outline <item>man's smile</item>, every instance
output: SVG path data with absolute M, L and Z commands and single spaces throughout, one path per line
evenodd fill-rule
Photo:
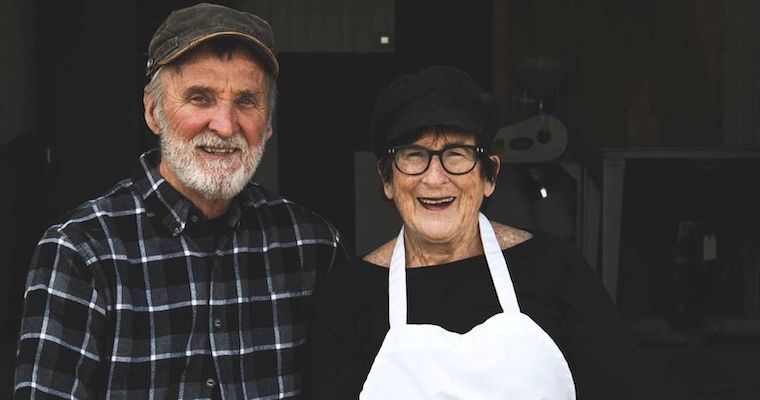
M 198 145 L 196 148 L 208 154 L 215 155 L 223 155 L 230 154 L 241 150 L 236 147 L 211 146 Z

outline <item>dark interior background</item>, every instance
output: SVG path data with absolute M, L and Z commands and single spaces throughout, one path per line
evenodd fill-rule
M 571 143 L 561 159 L 582 162 L 598 178 L 592 155 L 600 148 L 760 149 L 760 6 L 753 0 L 726 2 L 715 0 L 598 0 L 354 1 L 328 0 L 250 1 L 217 1 L 228 6 L 263 7 L 287 15 L 296 11 L 305 13 L 304 22 L 293 22 L 285 46 L 301 50 L 281 52 L 275 154 L 277 192 L 329 218 L 351 242 L 355 240 L 354 151 L 369 150 L 368 121 L 377 93 L 396 76 L 435 64 L 452 64 L 470 73 L 500 101 L 502 124 L 513 124 L 531 111 L 521 104 L 521 85 L 509 66 L 526 57 L 560 57 L 570 65 L 562 81 L 551 92 L 546 105 L 566 124 Z M 139 154 L 157 144 L 143 122 L 142 97 L 147 45 L 154 30 L 170 11 L 197 1 L 6 0 L 0 7 L 2 34 L 0 125 L 5 131 L 0 140 L 1 232 L 0 251 L 4 276 L 0 280 L 0 399 L 9 396 L 24 280 L 34 246 L 45 228 L 65 211 L 98 194 L 130 173 Z M 760 397 L 760 384 L 752 377 L 760 368 L 759 299 L 745 299 L 758 285 L 757 189 L 758 161 L 753 159 L 736 162 L 644 162 L 627 172 L 621 260 L 619 307 L 635 328 L 646 332 L 637 336 L 664 394 L 673 399 L 755 399 Z M 715 266 L 696 265 L 684 276 L 673 263 L 678 221 L 699 221 L 720 235 L 722 252 Z M 692 325 L 714 316 L 729 318 L 728 328 L 702 335 L 673 319 L 679 276 L 694 277 L 699 268 L 707 269 L 700 279 L 712 283 L 709 304 L 699 304 L 700 316 Z M 351 35 L 371 35 L 374 26 L 389 26 L 390 45 L 379 49 L 363 42 L 338 52 L 342 43 L 317 25 L 340 7 L 358 9 L 357 14 L 378 16 L 374 21 L 335 19 Z M 312 34 L 311 44 L 296 43 L 301 32 Z

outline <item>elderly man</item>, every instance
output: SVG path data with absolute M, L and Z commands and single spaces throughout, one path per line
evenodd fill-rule
M 310 297 L 316 280 L 325 271 L 346 258 L 337 230 L 322 218 L 249 182 L 262 156 L 266 142 L 271 136 L 278 67 L 270 26 L 259 17 L 220 6 L 202 4 L 173 12 L 157 30 L 149 44 L 147 74 L 150 79 L 144 95 L 146 125 L 160 137 L 160 149 L 141 155 L 134 175 L 68 214 L 64 221 L 49 228 L 38 244 L 30 269 L 17 359 L 15 394 L 17 398 L 73 398 L 166 399 L 189 398 L 257 399 L 294 398 L 300 396 L 304 346 Z

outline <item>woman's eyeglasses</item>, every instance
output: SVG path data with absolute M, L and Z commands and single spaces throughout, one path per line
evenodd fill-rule
M 470 145 L 451 145 L 439 150 L 431 150 L 418 145 L 404 145 L 388 149 L 389 155 L 393 156 L 395 166 L 401 172 L 408 175 L 418 175 L 424 173 L 429 167 L 431 160 L 434 155 L 438 156 L 444 170 L 448 173 L 454 175 L 460 175 L 465 174 L 473 170 L 478 161 L 479 155 L 484 152 L 483 148 Z

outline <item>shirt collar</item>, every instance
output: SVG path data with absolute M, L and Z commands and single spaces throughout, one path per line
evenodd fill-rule
M 144 202 L 147 216 L 158 219 L 175 236 L 179 235 L 186 229 L 189 218 L 203 218 L 203 214 L 185 197 L 166 181 L 160 173 L 158 168 L 160 161 L 161 154 L 159 149 L 153 149 L 142 154 L 139 158 L 133 176 L 133 184 L 135 189 Z M 250 192 L 250 185 L 246 185 L 242 193 L 234 198 L 225 214 L 219 217 L 225 220 L 227 226 L 234 228 L 239 224 L 242 214 L 242 206 L 253 204 L 253 196 Z

